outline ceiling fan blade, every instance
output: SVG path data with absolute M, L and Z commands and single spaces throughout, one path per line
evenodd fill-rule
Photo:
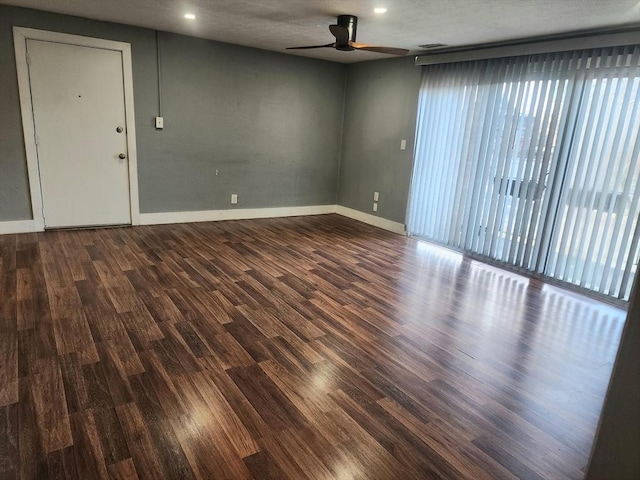
M 321 45 L 311 46 L 291 47 L 290 47 L 285 48 L 289 50 L 298 49 L 308 49 L 327 48 L 335 48 L 336 43 L 330 43 L 332 44 Z
M 406 55 L 410 51 L 407 49 L 398 48 L 390 47 L 378 46 L 361 43 L 355 42 L 349 42 L 350 46 L 356 49 L 374 52 L 402 56 Z
M 347 45 L 349 42 L 349 31 L 346 27 L 334 24 L 329 26 L 329 29 L 336 39 L 336 43 L 339 45 Z

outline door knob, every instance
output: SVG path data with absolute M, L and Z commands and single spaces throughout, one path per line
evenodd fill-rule
M 125 159 L 126 157 L 127 156 L 123 153 L 121 153 L 118 155 L 119 159 Z
M 118 133 L 122 133 L 123 132 L 123 128 L 120 126 L 119 125 L 116 129 L 117 134 Z

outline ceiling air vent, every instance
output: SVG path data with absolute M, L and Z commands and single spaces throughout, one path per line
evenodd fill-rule
M 436 43 L 431 43 L 433 44 L 429 44 L 419 45 L 420 48 L 427 49 L 431 49 L 443 47 L 447 46 L 446 44 Z

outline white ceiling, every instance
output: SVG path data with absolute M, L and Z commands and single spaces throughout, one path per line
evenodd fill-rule
M 452 47 L 635 24 L 640 23 L 640 1 L 636 0 L 7 0 L 2 3 L 167 31 L 281 52 L 287 47 L 330 43 L 334 40 L 327 27 L 340 13 L 359 16 L 357 40 L 364 43 L 410 49 L 412 54 L 419 52 L 422 44 L 441 43 Z M 387 55 L 359 51 L 343 52 L 327 49 L 290 51 L 286 53 L 346 63 L 383 58 Z M 389 10 L 383 15 L 373 13 L 374 7 L 385 7 Z M 187 20 L 182 16 L 189 11 L 198 17 L 194 20 Z

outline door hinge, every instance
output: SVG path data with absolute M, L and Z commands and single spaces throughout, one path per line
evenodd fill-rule
M 29 52 L 26 52 L 26 61 L 27 65 L 30 65 L 31 63 L 31 58 Z
M 40 145 L 39 144 L 39 137 L 36 133 L 34 136 L 36 146 Z

